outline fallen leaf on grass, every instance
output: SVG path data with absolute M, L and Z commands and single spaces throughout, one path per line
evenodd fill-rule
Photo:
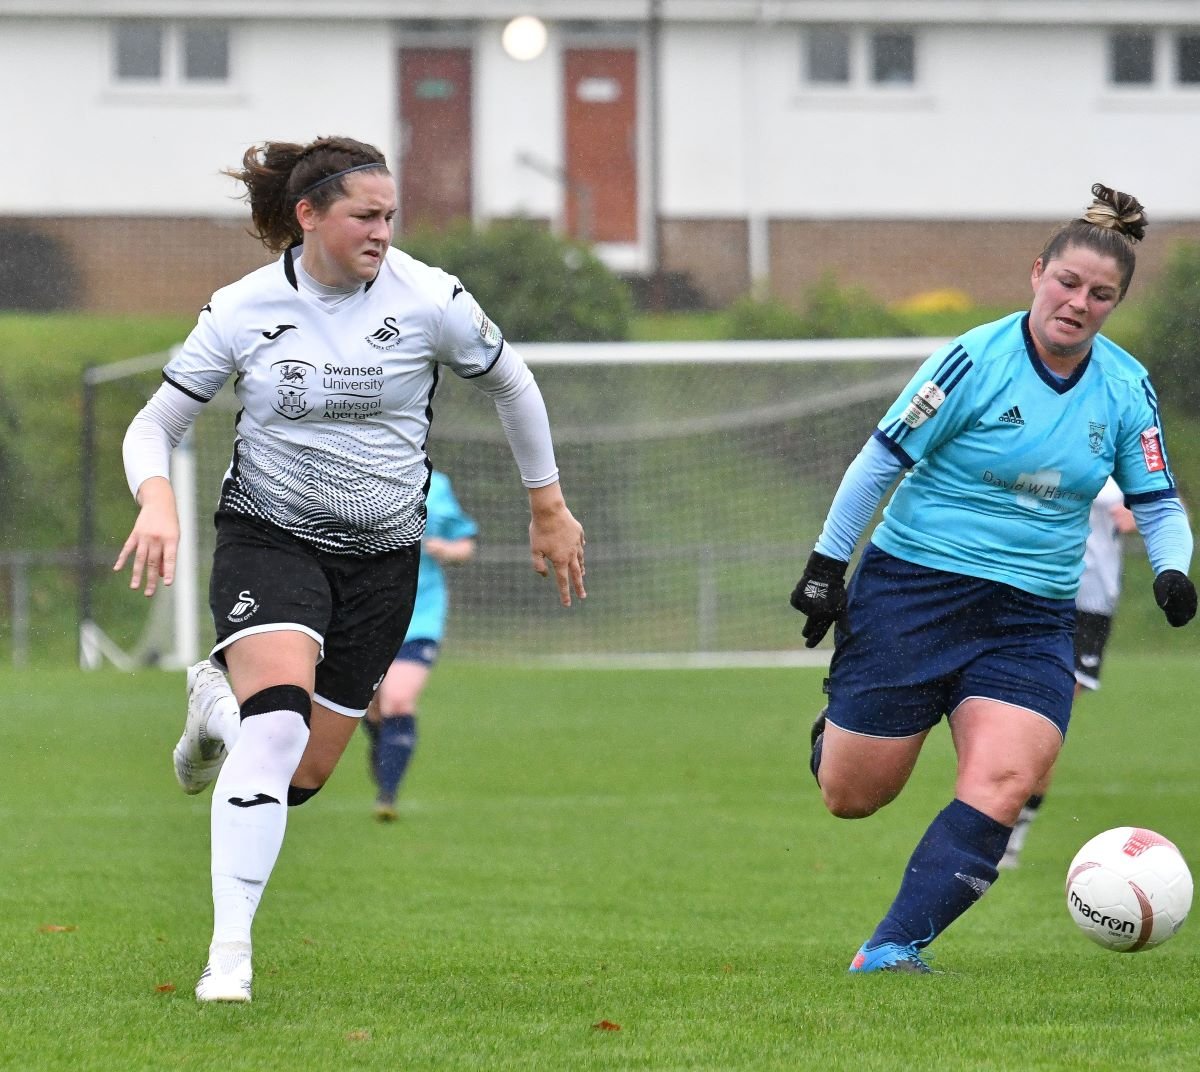
M 155 988 L 156 992 L 161 993 L 173 993 L 177 989 L 173 983 L 168 982 L 166 983 L 158 984 Z
M 621 1025 L 606 1019 L 604 1019 L 592 1025 L 593 1030 L 610 1031 L 620 1031 Z
M 47 924 L 39 927 L 39 932 L 44 933 L 58 933 L 73 932 L 77 930 L 77 925 L 67 925 Z

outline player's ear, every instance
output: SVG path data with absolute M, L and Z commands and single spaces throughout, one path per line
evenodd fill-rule
M 297 204 L 295 210 L 297 221 L 304 232 L 311 232 L 315 229 L 318 213 L 314 205 L 306 198 L 302 198 Z
M 1031 271 L 1031 283 L 1035 290 L 1044 272 L 1045 267 L 1040 255 L 1033 263 Z

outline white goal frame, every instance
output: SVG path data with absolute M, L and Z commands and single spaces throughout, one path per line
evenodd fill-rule
M 879 339 L 548 343 L 517 343 L 517 349 L 533 370 L 562 366 L 632 365 L 725 366 L 854 362 L 908 363 L 913 368 L 949 340 L 943 338 L 915 337 Z M 152 610 L 146 633 L 171 632 L 171 642 L 164 652 L 160 645 L 156 664 L 168 669 L 186 666 L 201 656 L 201 564 L 198 560 L 200 526 L 211 514 L 211 489 L 199 490 L 191 432 L 172 456 L 172 480 L 180 513 L 181 541 L 176 581 L 153 601 L 169 605 Z M 793 651 L 684 651 L 538 655 L 527 652 L 518 662 L 558 665 L 661 667 L 773 665 L 818 665 L 828 660 L 828 652 L 810 652 L 797 645 Z M 94 669 L 106 660 L 126 670 L 141 664 L 141 651 L 121 651 L 93 621 L 80 621 L 81 665 Z M 128 372 L 166 363 L 170 352 L 121 363 Z M 113 378 L 126 373 L 113 365 L 94 372 Z

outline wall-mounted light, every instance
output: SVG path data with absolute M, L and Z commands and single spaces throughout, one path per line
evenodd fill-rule
M 514 18 L 508 22 L 502 33 L 501 42 L 506 53 L 515 60 L 526 61 L 535 59 L 541 55 L 547 44 L 547 30 L 542 20 L 534 16 L 523 15 Z

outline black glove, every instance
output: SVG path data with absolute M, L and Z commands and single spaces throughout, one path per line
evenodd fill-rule
M 1197 591 L 1191 580 L 1182 572 L 1175 570 L 1165 570 L 1154 578 L 1153 589 L 1156 603 L 1163 610 L 1169 624 L 1173 627 L 1180 627 L 1191 621 L 1197 610 Z
M 790 597 L 791 606 L 808 617 L 802 632 L 806 648 L 813 648 L 822 640 L 832 625 L 839 619 L 846 605 L 846 592 L 844 578 L 848 563 L 828 557 L 815 550 L 810 555 L 803 574 Z

